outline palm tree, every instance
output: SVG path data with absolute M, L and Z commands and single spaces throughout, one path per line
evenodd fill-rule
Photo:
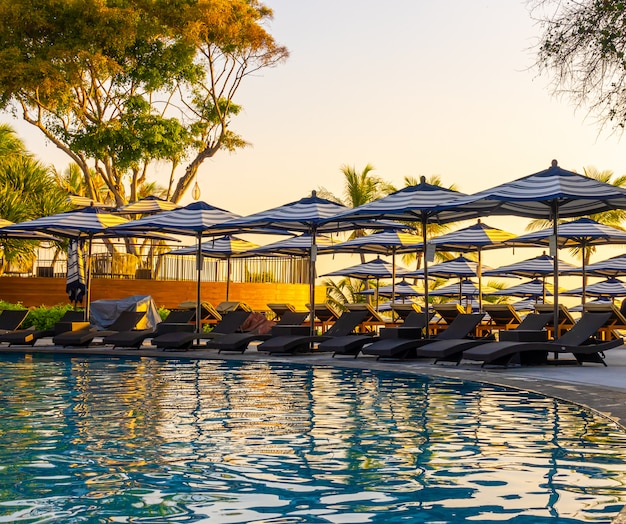
M 376 200 L 397 190 L 392 184 L 373 174 L 374 167 L 368 163 L 359 173 L 355 167 L 344 164 L 339 168 L 345 179 L 345 184 L 343 194 L 343 198 L 339 198 L 324 188 L 318 189 L 318 195 L 322 197 L 342 204 L 352 209 Z M 355 230 L 350 234 L 349 239 L 365 236 L 367 232 L 363 230 Z M 365 254 L 360 252 L 360 257 L 361 263 L 365 263 Z M 365 282 L 365 289 L 369 289 L 369 282 Z
M 57 187 L 50 168 L 35 160 L 11 127 L 6 125 L 0 125 L 0 217 L 13 222 L 19 222 L 53 214 L 69 209 L 65 194 Z M 21 271 L 25 271 L 32 266 L 35 256 L 36 242 L 20 240 L 5 240 L 3 244 L 3 267 L 9 262 Z

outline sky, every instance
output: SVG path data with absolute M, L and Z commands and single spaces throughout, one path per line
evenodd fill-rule
M 205 162 L 200 171 L 201 199 L 244 216 L 301 198 L 322 187 L 341 197 L 343 188 L 342 165 L 354 166 L 359 172 L 367 163 L 375 166 L 374 174 L 402 188 L 404 176 L 439 175 L 445 185 L 455 184 L 457 190 L 470 194 L 547 168 L 555 158 L 561 167 L 579 172 L 589 166 L 626 174 L 626 156 L 620 136 L 601 131 L 595 121 L 567 100 L 552 96 L 549 76 L 539 76 L 534 66 L 539 29 L 523 0 L 389 0 L 385 2 L 370 0 L 264 0 L 275 13 L 267 27 L 279 43 L 291 50 L 287 62 L 246 79 L 236 99 L 244 111 L 232 121 L 232 129 L 242 135 L 252 146 L 231 154 L 224 152 Z M 28 147 L 43 159 L 61 166 L 67 161 L 52 145 L 46 145 L 33 128 L 15 125 Z M 497 226 L 523 234 L 526 220 L 499 217 Z

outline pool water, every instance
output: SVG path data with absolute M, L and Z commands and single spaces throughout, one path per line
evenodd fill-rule
M 615 424 L 577 406 L 534 395 L 473 383 L 379 372 L 256 362 L 51 357 L 3 354 L 0 360 L 0 522 L 93 523 L 433 523 L 482 522 L 547 523 L 610 522 L 626 502 L 626 436 Z

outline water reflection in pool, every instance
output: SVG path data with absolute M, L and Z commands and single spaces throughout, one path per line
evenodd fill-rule
M 2 355 L 0 362 L 0 522 L 119 522 L 312 523 L 509 521 L 520 522 L 609 522 L 626 502 L 626 436 L 614 425 L 586 410 L 550 399 L 472 383 L 366 371 L 255 362 L 187 361 L 145 359 L 51 358 Z

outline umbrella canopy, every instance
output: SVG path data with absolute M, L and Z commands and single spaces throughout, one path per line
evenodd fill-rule
M 395 265 L 378 258 L 372 261 L 327 273 L 322 276 L 343 276 L 353 278 L 366 280 L 370 279 L 393 278 L 404 275 L 408 270 L 403 269 L 397 270 Z M 378 296 L 375 288 L 376 300 L 376 306 L 378 306 Z
M 534 279 L 541 279 L 543 290 L 542 294 L 545 302 L 546 290 L 545 278 L 550 275 L 554 275 L 554 257 L 544 254 L 540 256 L 514 263 L 487 271 L 483 274 L 490 276 L 515 276 Z M 564 269 L 572 269 L 576 267 L 564 261 L 559 261 L 558 267 Z M 520 296 L 529 296 L 527 295 L 517 295 Z
M 402 276 L 409 271 L 404 269 L 396 270 L 392 264 L 383 260 L 383 259 L 378 258 L 372 261 L 327 273 L 322 276 L 342 276 L 359 279 L 372 279 L 391 278 L 394 276 Z
M 437 248 L 450 251 L 465 252 L 476 251 L 478 256 L 477 267 L 479 312 L 482 312 L 482 251 L 486 249 L 492 249 L 504 247 L 506 246 L 505 242 L 511 240 L 516 235 L 485 224 L 479 219 L 477 224 L 433 238 L 431 242 Z
M 499 296 L 508 296 L 530 298 L 536 299 L 542 297 L 545 299 L 546 294 L 552 296 L 552 293 L 543 280 L 539 279 L 534 279 L 507 288 L 494 291 L 489 293 L 490 295 Z
M 456 277 L 460 278 L 473 277 L 477 276 L 479 270 L 479 266 L 478 262 L 469 259 L 462 255 L 454 259 L 443 262 L 431 267 L 428 272 L 429 276 L 437 278 L 445 278 Z M 409 271 L 404 275 L 408 277 L 418 277 L 425 278 L 426 275 L 425 268 L 415 271 Z M 481 271 L 484 273 L 492 268 L 481 264 Z
M 201 327 L 201 280 L 202 260 L 201 245 L 203 235 L 209 234 L 211 227 L 223 222 L 240 216 L 204 202 L 198 201 L 181 208 L 170 211 L 161 212 L 151 216 L 147 216 L 134 221 L 130 221 L 114 230 L 125 233 L 148 230 L 196 237 L 197 300 L 196 307 L 196 330 L 199 334 Z
M 370 289 L 358 292 L 358 294 L 371 295 L 378 293 L 379 296 L 387 296 L 391 297 L 392 295 L 406 297 L 416 297 L 422 295 L 423 293 L 420 289 L 414 286 L 405 281 L 398 283 L 399 284 L 382 286 L 376 289 Z
M 262 254 L 266 256 L 283 256 L 287 255 L 298 256 L 309 256 L 311 252 L 312 239 L 310 234 L 305 233 L 301 235 L 285 239 L 251 249 L 247 254 L 250 255 Z M 315 241 L 318 248 L 318 253 L 325 252 L 337 242 L 330 237 L 322 235 L 317 235 Z
M 583 278 L 582 293 L 582 303 L 585 303 L 586 271 L 585 262 L 587 249 L 592 246 L 611 244 L 626 244 L 626 231 L 602 224 L 588 218 L 582 218 L 574 221 L 559 224 L 556 240 L 559 247 L 578 247 L 582 249 L 583 253 L 581 274 Z M 555 237 L 553 228 L 550 228 L 516 237 L 513 241 L 517 244 L 526 244 L 549 245 L 550 239 Z
M 109 228 L 122 225 L 129 221 L 122 217 L 108 213 L 97 207 L 86 207 L 80 209 L 40 218 L 17 224 L 9 229 L 17 231 L 36 231 L 77 240 L 88 240 L 88 246 L 87 267 L 90 267 L 92 241 L 95 237 L 110 236 L 121 236 L 119 235 L 111 235 Z M 85 320 L 89 320 L 90 290 L 90 273 L 88 269 L 86 279 L 86 295 Z
M 12 231 L 10 228 L 16 225 L 14 222 L 0 218 L 0 239 L 5 238 L 28 239 L 46 241 L 57 241 L 58 239 L 54 236 L 36 231 Z
M 151 214 L 165 211 L 169 211 L 180 208 L 180 206 L 173 202 L 165 200 L 152 195 L 128 204 L 117 209 L 117 212 L 124 214 Z
M 592 284 L 586 287 L 585 291 L 589 296 L 598 297 L 611 297 L 626 296 L 626 283 L 616 278 L 612 277 L 600 282 Z M 582 295 L 583 291 L 582 287 L 563 292 L 564 295 L 572 295 L 577 296 Z
M 486 276 L 515 276 L 529 278 L 535 278 L 548 276 L 553 274 L 554 268 L 554 257 L 544 254 L 533 258 L 510 264 L 493 269 L 486 270 L 483 274 Z M 575 266 L 559 259 L 559 267 L 565 272 L 566 270 L 579 269 Z
M 317 251 L 317 234 L 360 229 L 380 229 L 384 227 L 402 227 L 396 224 L 381 224 L 358 218 L 337 222 L 334 217 L 350 209 L 340 204 L 320 197 L 313 191 L 311 196 L 251 215 L 227 221 L 214 227 L 214 231 L 223 233 L 266 230 L 275 230 L 281 232 L 288 231 L 306 233 L 310 235 L 310 303 L 315 304 L 315 283 Z M 314 333 L 314 318 L 311 314 L 310 332 Z
M 431 290 L 430 293 L 433 296 L 474 297 L 478 297 L 480 290 L 476 283 L 469 279 L 463 279 L 458 283 L 453 283 Z M 483 292 L 489 294 L 495 290 L 488 288 L 483 290 Z
M 553 159 L 550 168 L 466 197 L 459 198 L 449 206 L 466 211 L 481 211 L 481 215 L 492 214 L 502 214 L 520 216 L 531 218 L 549 218 L 553 223 L 553 236 L 558 238 L 558 223 L 560 217 L 578 217 L 611 210 L 626 208 L 626 189 L 615 186 L 560 168 L 557 161 Z M 558 284 L 559 262 L 555 251 L 554 264 L 555 292 L 554 309 L 555 319 L 558 315 Z
M 375 220 L 385 219 L 420 223 L 421 227 L 423 245 L 427 246 L 427 226 L 430 220 L 435 220 L 439 223 L 446 223 L 475 218 L 482 214 L 482 210 L 470 209 L 466 211 L 457 209 L 451 210 L 447 208 L 458 198 L 465 195 L 455 191 L 427 183 L 425 177 L 421 177 L 420 183 L 415 185 L 404 188 L 378 200 L 358 207 L 336 216 L 333 220 L 339 222 L 365 218 Z M 428 280 L 428 248 L 424 260 L 424 278 Z M 426 308 L 428 310 L 428 286 L 424 286 L 424 293 Z
M 606 260 L 600 261 L 590 264 L 586 268 L 586 274 L 601 277 L 615 277 L 626 274 L 626 254 L 622 254 Z M 582 269 L 574 267 L 575 268 L 563 270 L 561 274 L 572 275 L 577 275 L 582 274 Z
M 240 255 L 258 247 L 258 245 L 231 235 L 226 235 L 221 237 L 202 242 L 200 245 L 200 251 L 203 257 L 221 259 L 227 260 L 226 300 L 229 301 L 229 292 L 231 276 L 231 258 L 235 256 Z M 165 254 L 172 255 L 197 255 L 198 249 L 196 245 L 187 247 L 171 251 Z
M 395 262 L 396 254 L 414 252 L 420 248 L 420 243 L 415 235 L 392 230 L 388 230 L 369 235 L 357 237 L 348 241 L 331 246 L 320 250 L 320 253 L 332 252 L 337 253 L 374 253 L 384 255 L 390 255 L 392 258 L 392 267 L 395 267 Z M 393 275 L 391 296 L 392 302 L 394 299 L 393 288 L 395 285 L 395 275 Z

